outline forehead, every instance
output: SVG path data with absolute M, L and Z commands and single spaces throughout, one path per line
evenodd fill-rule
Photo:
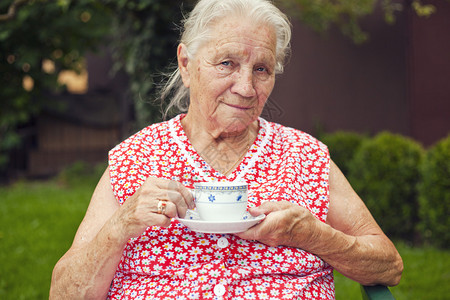
M 255 50 L 261 55 L 275 57 L 276 53 L 276 37 L 275 30 L 271 27 L 265 24 L 257 23 L 236 18 L 225 18 L 212 25 L 210 42 L 209 40 L 206 47 L 213 48 L 218 52 L 226 51 L 226 52 L 247 53 L 248 51 Z

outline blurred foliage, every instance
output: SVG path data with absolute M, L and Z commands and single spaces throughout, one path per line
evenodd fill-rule
M 55 178 L 55 180 L 59 185 L 67 187 L 74 186 L 82 184 L 87 181 L 95 183 L 99 180 L 107 167 L 107 163 L 91 164 L 87 163 L 83 161 L 78 161 L 64 168 Z
M 392 237 L 416 244 L 425 242 L 434 246 L 446 249 L 450 248 L 450 235 L 448 231 L 450 223 L 450 136 L 444 138 L 425 151 L 418 143 L 406 137 L 385 132 L 373 137 L 347 131 L 340 131 L 332 133 L 325 133 L 320 136 L 320 140 L 328 146 L 332 158 L 349 180 L 356 191 L 362 198 L 377 221 L 386 233 Z
M 349 179 L 355 190 L 361 197 L 384 232 L 392 238 L 398 238 L 408 240 L 414 240 L 415 226 L 418 219 L 417 186 L 420 179 L 419 165 L 422 159 L 423 151 L 421 145 L 406 137 L 386 132 L 382 132 L 371 139 L 364 141 L 350 164 Z
M 332 25 L 336 25 L 344 35 L 348 37 L 358 44 L 366 41 L 369 37 L 368 33 L 361 28 L 359 22 L 362 18 L 373 13 L 377 4 L 381 5 L 386 22 L 391 24 L 395 22 L 395 14 L 407 9 L 413 9 L 419 17 L 430 17 L 436 10 L 436 6 L 429 4 L 424 4 L 419 0 L 407 1 L 385 0 L 276 0 L 291 15 L 298 18 L 303 22 L 319 32 L 326 32 Z
M 449 230 L 450 226 L 450 135 L 433 146 L 428 150 L 421 165 L 422 182 L 419 185 L 419 212 L 420 220 L 419 228 L 422 235 L 425 240 L 433 243 L 433 245 L 448 248 L 450 247 L 450 234 Z
M 343 174 L 347 177 L 349 172 L 350 163 L 359 149 L 362 143 L 370 137 L 355 132 L 339 131 L 337 132 L 324 134 L 319 138 L 329 149 L 331 158 L 341 170 Z
M 159 75 L 166 71 L 166 66 L 171 62 L 175 63 L 176 46 L 179 33 L 176 27 L 185 12 L 191 10 L 195 0 L 53 0 L 8 0 L 0 2 L 0 87 L 0 171 L 6 166 L 9 152 L 19 145 L 21 138 L 16 130 L 41 110 L 44 104 L 51 106 L 58 105 L 43 96 L 45 91 L 57 92 L 65 89 L 57 83 L 58 73 L 66 69 L 80 71 L 83 67 L 83 56 L 86 51 L 93 51 L 99 46 L 112 48 L 114 62 L 114 70 L 125 70 L 129 77 L 129 95 L 135 104 L 136 129 L 160 119 L 160 109 L 152 100 L 156 99 L 154 93 L 159 80 Z M 349 36 L 356 42 L 361 42 L 367 39 L 367 34 L 362 31 L 358 24 L 359 19 L 369 14 L 373 11 L 376 0 L 277 0 L 279 4 L 287 7 L 291 16 L 298 16 L 306 24 L 320 31 L 325 31 L 333 24 L 337 24 L 345 35 Z M 403 5 L 391 0 L 382 0 L 387 21 L 393 22 L 397 11 L 403 9 Z M 430 16 L 435 10 L 434 6 L 426 5 L 417 0 L 413 0 L 411 6 L 420 16 Z M 55 65 L 51 68 L 42 67 L 49 62 Z
M 50 1 L 43 0 L 23 2 L 21 7 L 16 9 L 16 13 L 0 23 L 0 166 L 0 170 L 6 165 L 9 152 L 20 143 L 20 137 L 17 131 L 18 127 L 30 120 L 31 116 L 38 113 L 44 105 L 57 105 L 44 98 L 43 92 L 48 90 L 59 91 L 64 89 L 57 84 L 58 73 L 63 70 L 73 70 L 80 71 L 83 66 L 83 55 L 85 51 L 95 49 L 109 29 L 110 19 L 105 10 L 99 5 L 92 1 L 87 0 L 71 1 Z M 1 1 L 0 6 L 0 13 L 7 12 L 12 1 Z M 50 68 L 43 67 L 44 62 L 51 62 L 54 67 Z
M 178 24 L 182 16 L 180 0 L 143 0 L 139 1 L 111 0 L 100 1 L 88 0 L 72 1 L 68 0 L 46 1 L 15 1 L 1 1 L 0 6 L 0 79 L 0 162 L 0 171 L 6 166 L 9 152 L 19 145 L 21 139 L 17 131 L 19 127 L 29 121 L 32 116 L 38 114 L 44 105 L 57 105 L 44 97 L 44 91 L 60 92 L 65 89 L 57 83 L 58 74 L 64 70 L 82 71 L 83 66 L 83 56 L 86 51 L 95 51 L 98 47 L 108 45 L 112 50 L 115 61 L 114 70 L 124 69 L 130 78 L 130 96 L 134 99 L 138 127 L 158 120 L 158 109 L 149 101 L 155 89 L 155 78 L 150 75 L 161 73 L 168 62 L 175 57 L 178 35 L 175 24 Z M 45 62 L 51 62 L 55 66 L 49 69 L 44 67 Z M 14 13 L 10 15 L 12 4 L 21 2 L 19 6 L 13 8 Z M 188 0 L 184 7 L 190 9 Z
M 178 28 L 184 13 L 191 10 L 194 1 L 166 0 L 134 0 L 130 1 L 118 0 L 106 0 L 102 2 L 114 13 L 113 32 L 111 43 L 116 70 L 124 69 L 130 78 L 130 93 L 134 101 L 136 122 L 135 127 L 140 128 L 154 122 L 161 120 L 161 109 L 154 100 L 158 84 L 162 79 L 170 62 L 175 63 L 176 51 L 180 32 Z
M 331 25 L 337 25 L 343 34 L 351 38 L 354 42 L 359 43 L 366 41 L 368 36 L 360 27 L 358 22 L 363 17 L 373 12 L 376 0 L 317 0 L 313 1 L 309 0 L 278 0 L 282 6 L 285 6 L 291 15 L 298 18 L 303 22 L 319 32 L 324 32 L 328 30 Z

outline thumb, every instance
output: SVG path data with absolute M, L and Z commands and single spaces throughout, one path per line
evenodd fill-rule
M 279 205 L 275 204 L 277 203 L 272 201 L 266 201 L 268 202 L 263 202 L 260 206 L 256 207 L 249 208 L 249 211 L 252 216 L 258 216 L 262 214 L 268 215 L 269 213 L 280 210 Z

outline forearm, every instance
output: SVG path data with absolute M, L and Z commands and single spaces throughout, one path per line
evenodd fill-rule
M 351 236 L 337 230 L 326 224 L 322 224 L 315 237 L 314 243 L 309 243 L 312 245 L 308 251 L 312 252 L 320 257 L 335 268 L 339 272 L 345 276 L 362 284 L 367 285 L 381 284 L 390 286 L 397 285 L 400 280 L 403 267 L 402 260 L 394 246 L 385 236 L 375 235 Z
M 121 258 L 126 241 L 119 237 L 112 220 L 109 220 L 92 241 L 81 247 L 73 250 L 69 250 L 66 255 L 62 257 L 55 267 L 53 272 L 50 293 L 50 299 L 105 299 L 112 280 Z
M 329 209 L 327 217 L 327 223 L 315 222 L 315 224 L 310 224 L 313 229 L 317 244 L 309 242 L 312 247 L 309 251 L 314 253 L 326 261 L 342 274 L 358 282 L 368 285 L 374 284 L 395 285 L 399 282 L 403 268 L 402 259 L 392 243 L 386 236 L 371 215 L 364 203 L 355 192 L 338 167 L 331 160 L 329 181 L 330 191 Z

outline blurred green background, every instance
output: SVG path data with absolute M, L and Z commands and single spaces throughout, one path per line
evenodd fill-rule
M 177 25 L 183 12 L 189 11 L 195 1 L 164 0 L 106 0 L 102 1 L 84 0 L 75 1 L 65 0 L 10 0 L 0 2 L 0 294 L 0 299 L 47 299 L 53 266 L 70 245 L 77 227 L 83 216 L 96 183 L 105 166 L 93 167 L 97 161 L 105 161 L 107 148 L 143 126 L 161 120 L 161 107 L 153 101 L 162 75 L 173 61 L 178 35 Z M 351 132 L 326 133 L 318 124 L 314 134 L 328 145 L 332 156 L 371 210 L 382 227 L 394 241 L 404 259 L 405 271 L 400 285 L 391 289 L 396 299 L 449 299 L 450 289 L 447 283 L 450 279 L 449 246 L 450 157 L 449 138 L 445 138 L 425 147 L 409 138 L 386 132 L 371 135 Z M 352 1 L 278 0 L 279 4 L 295 19 L 323 35 L 334 28 L 352 43 L 362 46 L 371 36 L 361 28 L 360 21 L 380 8 L 387 24 L 394 24 L 398 15 L 407 9 L 425 20 L 437 13 L 437 8 L 428 1 L 406 1 L 374 0 Z M 86 77 L 86 61 L 105 56 L 105 51 L 110 60 L 106 74 L 115 80 L 112 88 L 121 86 L 120 92 L 102 90 L 83 98 L 75 81 L 86 80 L 104 88 L 97 80 L 95 70 Z M 69 135 L 70 131 L 87 131 L 88 142 L 99 156 L 91 156 L 91 150 L 71 149 L 85 156 L 87 163 L 76 163 L 68 166 L 64 160 L 55 168 L 44 169 L 57 163 L 56 149 L 82 141 Z M 59 136 L 40 136 L 36 128 L 60 127 L 59 123 L 41 123 L 40 118 L 43 114 L 77 118 L 79 127 L 66 127 Z M 360 299 L 359 285 L 336 273 L 336 299 Z M 34 152 L 37 147 L 48 151 L 46 160 Z M 110 110 L 115 97 L 126 99 L 117 101 L 119 112 Z M 92 109 L 92 100 L 105 105 L 102 110 Z M 98 141 L 108 134 L 112 137 L 100 145 Z M 83 123 L 93 124 L 95 129 L 83 127 Z M 79 110 L 80 102 L 87 110 Z M 122 113 L 118 121 L 113 117 Z M 88 111 L 98 111 L 90 116 Z
M 103 165 L 94 169 L 81 163 L 71 167 L 55 178 L 44 181 L 19 181 L 7 187 L 0 187 L 1 202 L 0 209 L 0 275 L 0 298 L 13 300 L 28 299 L 48 299 L 48 295 L 52 270 L 57 261 L 69 248 L 77 228 L 83 217 L 92 193 L 104 167 Z M 450 278 L 450 251 L 428 245 L 413 246 L 411 242 L 394 241 L 404 261 L 404 271 L 402 279 L 398 286 L 390 288 L 396 299 L 428 299 L 432 300 L 447 299 L 450 292 L 450 287 L 447 283 Z M 335 272 L 336 300 L 361 299 L 360 285 Z

